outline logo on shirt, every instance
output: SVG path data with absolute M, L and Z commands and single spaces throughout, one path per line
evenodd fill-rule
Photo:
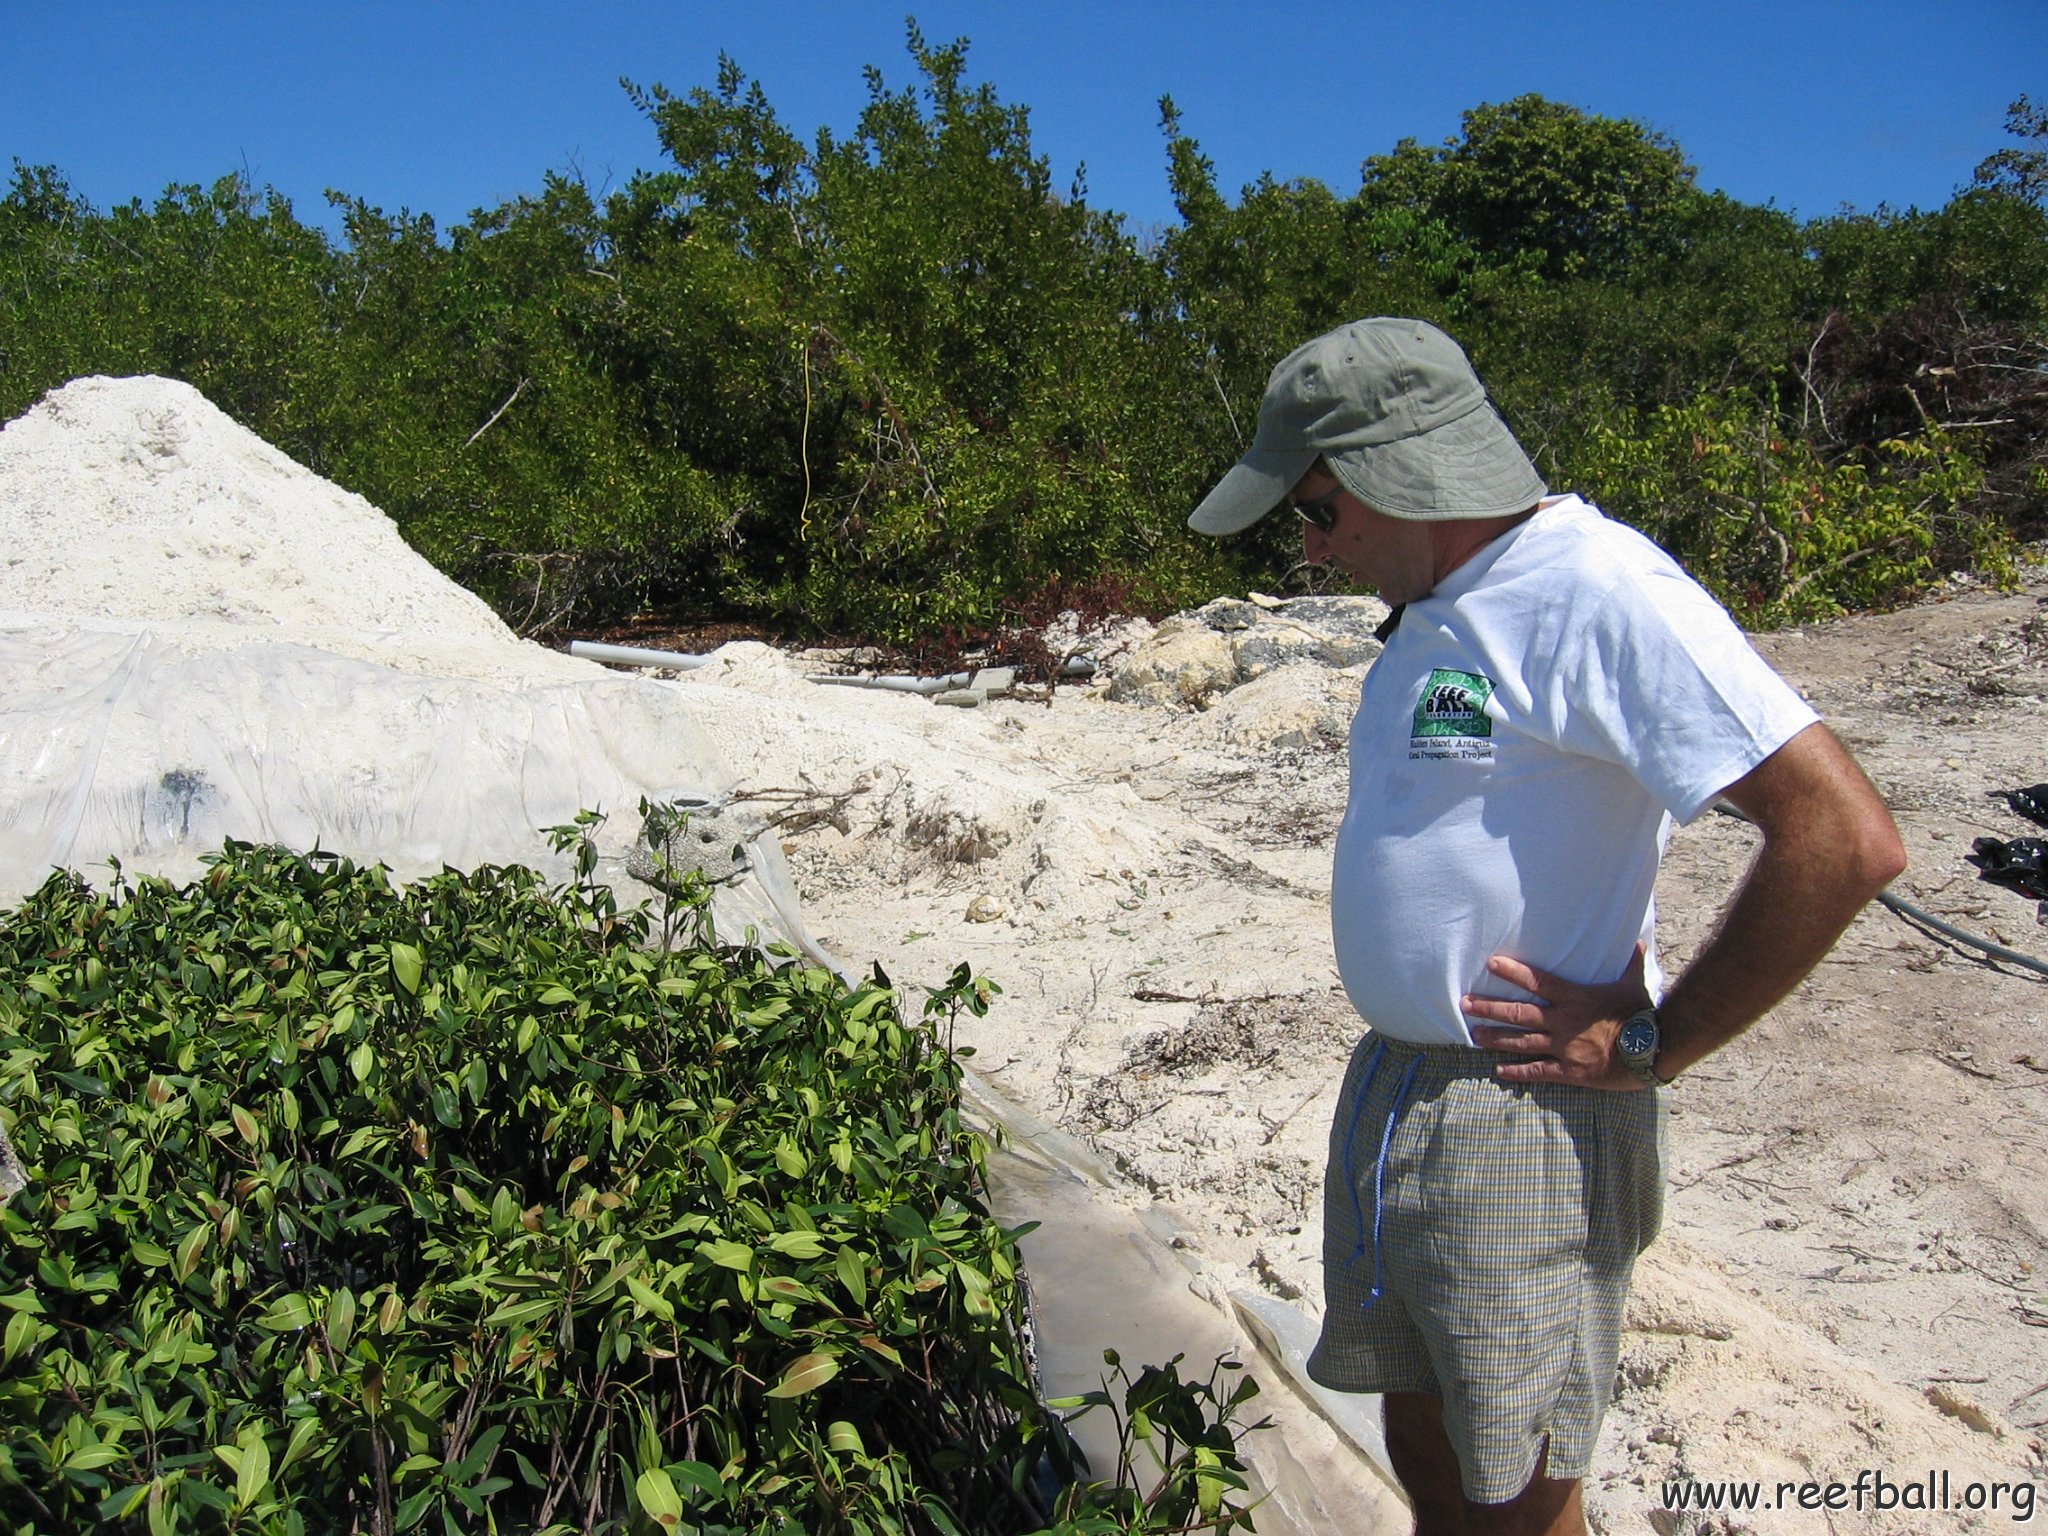
M 1430 673 L 1415 707 L 1411 735 L 1411 758 L 1457 758 L 1489 760 L 1493 759 L 1492 722 L 1485 709 L 1495 684 L 1483 675 L 1439 667 Z

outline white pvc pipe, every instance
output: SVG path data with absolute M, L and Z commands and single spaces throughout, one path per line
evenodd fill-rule
M 581 658 L 622 665 L 692 670 L 709 664 L 711 656 L 578 640 L 569 643 L 569 654 Z M 915 693 L 926 695 L 966 688 L 974 675 L 968 671 L 933 677 L 902 675 L 876 676 L 812 674 L 806 677 L 810 683 Z M 1069 659 L 1061 669 L 1064 676 L 1088 677 L 1096 670 L 1093 658 L 1078 656 Z
M 973 674 L 961 672 L 944 676 L 926 678 L 903 675 L 869 677 L 857 675 L 808 675 L 806 680 L 814 684 L 844 686 L 922 694 L 926 695 L 967 688 Z
M 578 640 L 570 643 L 569 654 L 582 658 L 623 665 L 673 668 L 687 670 L 702 667 L 710 661 L 710 656 Z

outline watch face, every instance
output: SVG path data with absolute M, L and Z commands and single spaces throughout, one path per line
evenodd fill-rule
M 1635 1057 L 1648 1056 L 1656 1051 L 1658 1043 L 1657 1028 L 1650 1020 L 1638 1019 L 1630 1022 L 1622 1029 L 1618 1042 L 1619 1050 L 1623 1055 Z

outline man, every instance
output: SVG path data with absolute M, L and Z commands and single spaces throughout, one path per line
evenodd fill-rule
M 1738 1034 L 1791 990 L 1905 862 L 1896 829 L 1874 789 L 1811 709 L 1762 661 L 1724 611 L 1652 543 L 1575 497 L 1551 497 L 1453 340 L 1418 320 L 1378 319 L 1352 323 L 1293 352 L 1270 375 L 1254 445 L 1191 516 L 1195 530 L 1227 535 L 1290 503 L 1302 522 L 1305 555 L 1373 585 L 1394 609 L 1351 732 L 1350 795 L 1335 854 L 1331 919 L 1341 978 L 1369 1029 L 1353 1057 L 1333 1124 L 1325 1218 L 1326 1317 L 1310 1373 L 1331 1388 L 1383 1393 L 1388 1451 L 1424 1533 L 1584 1532 L 1579 1491 L 1609 1398 L 1629 1274 L 1661 1219 L 1659 1088 Z M 1760 827 L 1763 845 L 1714 936 L 1668 990 L 1655 963 L 1653 885 L 1667 832 L 1725 797 Z

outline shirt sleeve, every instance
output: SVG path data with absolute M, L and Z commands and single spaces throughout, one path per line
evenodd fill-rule
M 1624 767 L 1680 824 L 1695 820 L 1727 788 L 1820 717 L 1761 657 L 1723 607 L 1673 563 L 1665 560 L 1656 565 L 1626 567 L 1602 590 L 1588 593 L 1584 611 L 1575 613 L 1560 646 L 1551 710 L 1560 747 Z

